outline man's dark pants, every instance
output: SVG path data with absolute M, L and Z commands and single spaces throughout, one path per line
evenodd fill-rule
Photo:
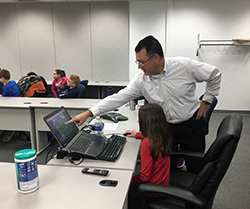
M 177 124 L 173 124 L 171 123 L 169 124 L 172 135 L 174 141 L 173 146 L 173 151 L 177 150 L 178 146 L 180 147 L 181 151 L 196 152 L 200 152 L 204 153 L 205 149 L 205 121 L 203 117 L 201 119 L 197 120 L 196 119 L 196 115 L 198 111 L 196 111 L 192 117 L 187 121 Z M 192 171 L 192 172 L 196 173 L 195 169 L 196 165 L 194 161 L 187 161 L 186 159 L 186 164 L 188 171 Z M 174 165 L 173 166 L 174 162 L 171 162 L 173 167 L 174 166 L 176 166 L 176 161 Z

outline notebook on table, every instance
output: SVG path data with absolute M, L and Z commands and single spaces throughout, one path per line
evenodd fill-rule
M 117 142 L 115 148 L 119 151 L 113 160 L 102 156 L 107 150 L 109 145 L 116 140 L 111 140 L 112 137 L 109 139 L 104 138 L 103 136 L 99 136 L 79 130 L 75 123 L 65 124 L 68 121 L 72 119 L 69 114 L 63 106 L 62 106 L 44 117 L 44 121 L 48 126 L 59 144 L 61 148 L 69 153 L 74 153 L 80 155 L 85 158 L 100 159 L 110 161 L 115 161 L 119 155 L 126 141 L 124 137 L 120 137 L 115 135 L 115 137 L 123 138 L 123 143 Z

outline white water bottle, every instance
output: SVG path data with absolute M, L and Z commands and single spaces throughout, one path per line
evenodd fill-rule
M 95 134 L 98 136 L 103 136 L 103 123 L 100 117 L 101 116 L 97 116 L 95 122 Z

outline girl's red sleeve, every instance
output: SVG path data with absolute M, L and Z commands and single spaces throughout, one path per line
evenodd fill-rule
M 153 161 L 153 159 L 150 154 L 150 148 L 148 139 L 147 138 L 143 140 L 141 144 L 141 169 L 140 173 L 132 177 L 132 181 L 131 184 L 134 185 L 144 184 L 149 183 L 150 179 L 151 179 L 151 175 L 153 166 L 152 167 Z
M 53 80 L 52 83 L 51 90 L 54 96 L 57 98 L 57 93 L 55 85 L 55 80 Z
M 135 135 L 135 138 L 138 139 L 142 139 L 142 134 L 139 132 L 138 131 Z

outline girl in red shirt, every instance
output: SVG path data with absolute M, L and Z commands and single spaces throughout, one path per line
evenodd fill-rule
M 171 150 L 172 138 L 165 115 L 161 106 L 157 104 L 152 103 L 148 103 L 143 106 L 139 109 L 139 121 L 140 133 L 133 130 L 127 130 L 126 133 L 132 133 L 129 136 L 142 139 L 141 148 L 140 147 L 141 157 L 141 168 L 140 173 L 135 175 L 132 177 L 131 186 L 129 194 L 129 208 L 136 208 L 134 201 L 137 200 L 136 195 L 136 185 L 145 184 L 156 184 L 167 185 L 169 184 L 170 162 L 170 154 Z

